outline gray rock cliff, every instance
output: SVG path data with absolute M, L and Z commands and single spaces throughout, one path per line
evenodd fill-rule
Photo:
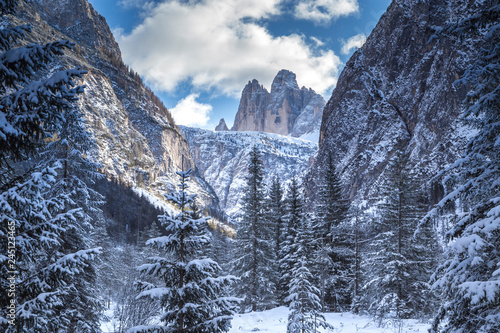
M 285 135 L 290 135 L 297 137 L 315 130 L 319 129 L 320 120 L 325 102 L 321 95 L 316 94 L 312 89 L 303 87 L 299 88 L 296 80 L 296 76 L 293 72 L 286 70 L 281 70 L 274 79 L 272 84 L 270 93 L 255 79 L 249 82 L 245 87 L 242 92 L 239 106 L 232 129 L 234 131 L 260 131 Z
M 85 92 L 79 102 L 97 146 L 91 152 L 91 157 L 103 165 L 103 171 L 108 178 L 114 179 L 138 189 L 157 201 L 167 192 L 174 190 L 177 181 L 175 172 L 180 170 L 183 164 L 185 169 L 194 166 L 187 142 L 174 122 L 170 113 L 149 88 L 145 86 L 140 77 L 123 63 L 119 48 L 104 18 L 96 12 L 86 0 L 33 0 L 28 2 L 20 2 L 19 15 L 20 19 L 33 25 L 33 33 L 29 35 L 37 42 L 50 42 L 56 40 L 68 39 L 76 44 L 73 50 L 67 52 L 62 62 L 54 65 L 61 67 L 81 67 L 89 70 L 82 83 L 86 85 Z M 196 179 L 192 188 L 200 194 L 202 206 L 217 206 L 217 201 L 210 191 L 197 184 Z
M 329 158 L 333 158 L 346 186 L 346 191 L 350 198 L 361 200 L 375 198 L 377 194 L 377 185 L 381 180 L 388 162 L 400 142 L 409 154 L 415 173 L 420 174 L 427 183 L 430 197 L 439 196 L 439 186 L 430 181 L 438 171 L 458 157 L 470 131 L 458 122 L 461 101 L 467 90 L 454 87 L 453 82 L 461 76 L 480 46 L 473 40 L 460 40 L 449 37 L 430 41 L 436 28 L 444 25 L 448 20 L 452 20 L 466 8 L 466 1 L 431 0 L 427 1 L 412 0 L 408 1 L 397 0 L 392 3 L 362 47 L 348 61 L 324 110 L 321 127 L 319 153 L 310 175 L 310 193 L 314 193 L 315 179 Z

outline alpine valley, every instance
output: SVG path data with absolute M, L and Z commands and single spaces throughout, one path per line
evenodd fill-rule
M 244 85 L 231 129 L 222 118 L 214 130 L 176 125 L 173 115 L 133 69 L 124 63 L 120 49 L 106 21 L 87 0 L 0 0 L 0 217 L 2 287 L 0 329 L 6 332 L 247 332 L 260 330 L 292 333 L 393 331 L 404 332 L 500 332 L 500 63 L 500 4 L 498 0 L 393 0 L 368 37 L 345 64 L 328 102 L 311 88 L 298 85 L 301 79 L 292 69 L 277 68 L 270 88 L 251 76 Z M 296 2 L 322 15 L 331 2 L 303 0 Z M 212 1 L 171 1 L 180 7 Z M 230 5 L 247 6 L 247 1 L 227 0 Z M 332 1 L 346 6 L 356 1 Z

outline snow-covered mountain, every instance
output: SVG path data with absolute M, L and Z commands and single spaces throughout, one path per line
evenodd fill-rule
M 177 180 L 175 172 L 180 170 L 183 164 L 185 169 L 194 165 L 187 143 L 169 112 L 149 88 L 144 85 L 140 77 L 123 63 L 120 50 L 104 18 L 96 12 L 87 0 L 34 0 L 20 3 L 19 17 L 33 26 L 33 33 L 29 35 L 37 42 L 49 42 L 66 39 L 76 43 L 74 50 L 66 52 L 63 62 L 56 65 L 66 67 L 81 67 L 88 70 L 82 83 L 86 85 L 85 93 L 79 103 L 87 121 L 89 130 L 93 133 L 97 146 L 92 152 L 92 157 L 103 165 L 102 170 L 108 178 L 117 180 L 138 189 L 151 198 L 162 198 L 164 193 L 174 190 Z M 203 185 L 203 180 L 192 183 L 192 189 L 200 194 L 202 205 L 216 207 L 217 203 L 215 197 Z
M 462 75 L 480 47 L 476 41 L 448 37 L 440 39 L 430 39 L 448 20 L 454 20 L 467 9 L 467 1 L 436 0 L 432 1 L 404 0 L 395 0 L 382 17 L 362 48 L 357 51 L 347 63 L 339 78 L 337 85 L 324 111 L 321 128 L 319 152 L 308 184 L 314 187 L 315 171 L 321 170 L 331 156 L 334 160 L 352 199 L 368 199 L 376 197 L 379 183 L 389 161 L 399 144 L 408 152 L 415 171 L 420 174 L 427 183 L 431 201 L 436 202 L 444 191 L 439 182 L 430 180 L 444 166 L 456 160 L 470 132 L 459 123 L 460 101 L 465 97 L 466 89 L 453 86 L 453 82 Z
M 243 89 L 238 110 L 231 130 L 236 131 L 260 131 L 285 135 L 291 134 L 294 137 L 300 137 L 307 134 L 311 139 L 319 131 L 323 109 L 325 105 L 325 101 L 323 97 L 310 88 L 302 87 L 300 89 L 297 83 L 296 76 L 293 72 L 286 70 L 281 70 L 274 79 L 272 84 L 270 93 L 256 80 L 249 81 L 247 85 Z
M 241 202 L 246 184 L 247 170 L 249 162 L 250 152 L 255 145 L 261 153 L 265 172 L 264 183 L 268 185 L 276 174 L 284 184 L 295 175 L 301 176 L 312 163 L 317 150 L 317 144 L 312 142 L 281 135 L 261 132 L 213 131 L 180 126 L 181 130 L 184 134 L 187 140 L 198 171 L 213 188 L 219 199 L 221 208 L 231 217 L 236 217 L 241 207 Z

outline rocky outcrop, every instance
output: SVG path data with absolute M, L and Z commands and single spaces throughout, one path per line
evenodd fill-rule
M 270 93 L 255 79 L 249 82 L 243 90 L 239 106 L 232 129 L 234 131 L 260 131 L 298 137 L 311 132 L 319 128 L 322 112 L 325 102 L 323 98 L 312 90 L 304 87 L 299 88 L 296 80 L 296 76 L 293 72 L 286 70 L 281 70 L 274 79 L 272 84 Z
M 285 185 L 294 175 L 301 176 L 312 163 L 313 158 L 317 151 L 317 144 L 312 142 L 274 134 L 259 132 L 248 132 L 222 131 L 218 132 L 181 126 L 181 130 L 184 134 L 189 144 L 196 166 L 197 170 L 215 191 L 220 200 L 221 207 L 231 218 L 237 218 L 241 210 L 241 199 L 245 193 L 246 179 L 248 172 L 250 153 L 254 146 L 261 152 L 264 171 L 264 184 L 268 186 L 276 174 Z
M 66 52 L 61 62 L 54 64 L 54 70 L 64 67 L 82 67 L 88 70 L 88 74 L 84 76 L 85 92 L 79 102 L 80 107 L 84 113 L 89 129 L 94 137 L 96 144 L 90 155 L 103 165 L 103 171 L 107 177 L 146 191 L 153 197 L 163 198 L 164 193 L 174 190 L 177 182 L 176 171 L 194 166 L 188 145 L 169 112 L 151 90 L 144 85 L 140 77 L 123 63 L 119 48 L 104 18 L 98 14 L 86 0 L 34 0 L 27 3 L 21 1 L 19 11 L 20 23 L 29 22 L 33 27 L 33 32 L 28 35 L 37 42 L 50 42 L 56 40 L 68 39 L 76 43 L 74 50 Z M 215 197 L 206 189 L 199 185 L 196 181 L 192 185 L 193 190 L 200 193 L 201 205 L 214 207 L 218 205 Z
M 219 122 L 220 123 L 216 126 L 215 131 L 227 131 L 229 130 L 225 121 L 223 117 Z
M 113 36 L 105 18 L 95 11 L 91 4 L 86 0 L 33 0 L 29 3 L 38 9 L 37 11 L 41 18 L 55 28 L 78 43 L 82 47 L 87 47 L 116 58 L 121 58 L 121 53 L 118 45 Z
M 263 131 L 264 125 L 264 120 L 266 116 L 267 107 L 269 103 L 270 93 L 255 79 L 248 82 L 244 88 L 241 95 L 240 102 L 235 118 L 233 126 L 230 130 L 234 131 Z
M 420 1 L 395 0 L 382 17 L 362 48 L 355 52 L 340 75 L 337 85 L 324 111 L 320 136 L 320 148 L 309 184 L 313 188 L 315 177 L 331 156 L 346 185 L 346 191 L 352 199 L 369 199 L 377 196 L 378 184 L 381 180 L 387 164 L 399 143 L 409 155 L 416 174 L 420 174 L 433 190 L 430 197 L 436 197 L 439 190 L 430 180 L 442 167 L 455 160 L 460 153 L 469 131 L 457 121 L 460 111 L 460 102 L 466 93 L 466 89 L 453 87 L 453 82 L 461 76 L 475 54 L 479 46 L 476 41 L 451 38 L 431 39 L 437 28 L 459 15 L 461 8 L 466 8 L 465 1 L 438 0 Z

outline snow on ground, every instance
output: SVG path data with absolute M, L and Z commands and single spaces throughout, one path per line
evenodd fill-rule
M 422 333 L 426 332 L 431 325 L 418 322 L 417 320 L 403 320 L 401 331 L 400 329 L 389 323 L 383 327 L 379 327 L 370 317 L 355 315 L 351 313 L 326 313 L 325 318 L 327 322 L 334 326 L 334 330 L 329 331 L 319 330 L 319 332 L 344 333 L 390 333 L 394 332 L 403 333 Z M 236 314 L 232 322 L 232 327 L 229 333 L 261 332 L 286 333 L 287 320 L 288 316 L 288 307 L 279 307 L 274 309 L 261 312 L 254 312 L 243 314 Z
M 390 323 L 386 323 L 385 327 L 381 327 L 369 317 L 356 315 L 349 313 L 325 313 L 325 320 L 335 328 L 328 331 L 321 329 L 317 333 L 420 333 L 426 333 L 431 325 L 414 320 L 403 320 L 401 330 Z M 260 312 L 253 312 L 242 314 L 236 314 L 232 321 L 232 327 L 228 333 L 262 332 L 281 333 L 286 333 L 288 311 L 288 307 L 279 307 L 277 308 Z M 109 321 L 101 323 L 101 328 L 104 333 L 111 333 L 115 331 L 119 325 L 118 321 L 113 316 L 116 304 L 112 303 L 110 309 L 105 312 L 109 319 Z
M 115 332 L 116 327 L 118 327 L 118 323 L 116 319 L 114 317 L 114 311 L 116 307 L 116 303 L 112 302 L 110 308 L 104 311 L 104 315 L 107 317 L 108 321 L 102 321 L 101 324 L 101 329 L 103 333 L 108 333 Z

